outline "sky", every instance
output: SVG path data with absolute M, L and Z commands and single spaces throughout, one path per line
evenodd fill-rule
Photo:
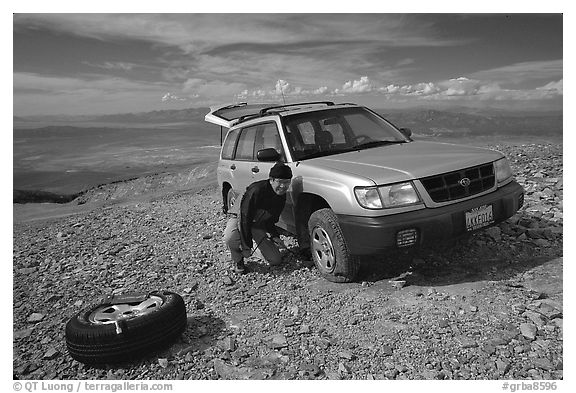
M 13 17 L 13 112 L 14 116 L 106 114 L 208 106 L 238 102 L 290 102 L 328 100 L 336 102 L 354 102 L 376 108 L 444 108 L 453 107 L 494 108 L 508 110 L 563 110 L 563 15 L 559 13 L 504 14 L 390 13 L 346 13 L 326 14 L 316 13 L 265 13 L 221 14 L 211 13 L 113 13 L 15 13 Z

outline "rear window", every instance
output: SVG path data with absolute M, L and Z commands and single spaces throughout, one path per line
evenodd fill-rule
M 221 158 L 224 159 L 232 159 L 233 157 L 234 149 L 238 134 L 239 129 L 236 129 L 229 132 L 223 144 Z
M 240 160 L 254 160 L 254 149 L 256 133 L 256 126 L 243 129 L 240 135 L 237 146 L 235 159 Z

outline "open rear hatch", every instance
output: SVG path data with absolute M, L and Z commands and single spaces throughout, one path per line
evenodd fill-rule
M 240 118 L 253 115 L 258 115 L 261 109 L 276 105 L 269 103 L 250 104 L 244 103 L 237 103 L 239 104 L 224 105 L 211 107 L 209 113 L 205 115 L 205 121 L 214 124 L 228 128 L 232 127 Z

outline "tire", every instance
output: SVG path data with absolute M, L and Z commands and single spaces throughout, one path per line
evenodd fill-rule
M 147 294 L 141 294 L 123 295 L 107 299 L 101 303 L 90 307 L 80 312 L 68 321 L 65 330 L 67 348 L 71 357 L 80 362 L 88 364 L 100 364 L 121 363 L 145 356 L 168 345 L 177 339 L 185 330 L 187 323 L 187 317 L 184 302 L 180 295 L 166 291 L 157 291 Z
M 350 254 L 337 218 L 333 211 L 327 207 L 313 212 L 308 221 L 308 227 L 310 238 L 310 249 L 314 263 L 324 278 L 332 282 L 340 283 L 353 282 L 357 277 L 360 264 L 359 258 Z

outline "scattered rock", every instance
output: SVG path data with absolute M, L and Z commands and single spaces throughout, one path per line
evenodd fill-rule
M 546 321 L 543 316 L 539 313 L 538 313 L 531 311 L 525 311 L 523 315 L 527 318 L 529 319 L 539 328 L 543 327 L 546 323 Z
M 348 360 L 352 360 L 356 358 L 354 354 L 349 351 L 343 350 L 345 351 L 341 351 L 338 353 L 339 357 L 340 358 Z
M 298 334 L 309 334 L 311 330 L 310 331 L 310 326 L 306 324 L 302 324 L 304 325 L 301 325 L 298 331 Z
M 338 369 L 339 373 L 342 374 L 348 374 L 350 373 L 350 369 L 348 365 L 347 364 L 343 362 L 339 362 Z
M 387 356 L 392 356 L 394 351 L 392 347 L 387 345 L 384 345 L 381 347 L 382 355 Z
M 226 337 L 223 341 L 223 349 L 227 351 L 232 352 L 236 350 L 236 341 L 234 337 L 230 336 L 228 337 Z
M 525 338 L 530 340 L 534 340 L 536 336 L 538 330 L 536 326 L 532 324 L 526 323 L 524 323 L 520 325 L 520 329 L 521 333 Z
M 486 229 L 486 233 L 495 241 L 501 241 L 502 237 L 501 232 L 502 232 L 500 228 L 496 226 Z
M 292 319 L 285 319 L 283 322 L 284 326 L 286 327 L 290 327 L 295 325 L 295 321 Z
M 502 375 L 506 374 L 509 371 L 510 367 L 510 362 L 504 360 L 498 359 L 496 362 L 496 368 L 499 374 Z
M 60 352 L 54 348 L 53 347 L 49 349 L 48 350 L 43 356 L 43 359 L 46 360 L 52 360 L 59 356 L 60 354 Z
M 42 321 L 45 317 L 45 315 L 40 313 L 33 313 L 28 317 L 27 321 L 30 323 L 36 323 Z
M 477 347 L 478 345 L 478 343 L 474 339 L 464 336 L 462 336 L 458 338 L 461 348 L 470 348 Z
M 14 332 L 13 336 L 15 340 L 18 340 L 29 337 L 33 333 L 33 329 L 24 329 Z
M 269 346 L 274 349 L 278 349 L 287 347 L 288 345 L 286 337 L 282 334 L 275 334 L 264 338 L 264 342 Z
M 555 368 L 551 361 L 545 358 L 537 358 L 532 360 L 532 364 L 533 363 L 535 367 L 546 370 L 554 370 Z
M 160 358 L 158 359 L 158 363 L 163 369 L 167 368 L 169 364 L 168 359 L 164 358 Z

